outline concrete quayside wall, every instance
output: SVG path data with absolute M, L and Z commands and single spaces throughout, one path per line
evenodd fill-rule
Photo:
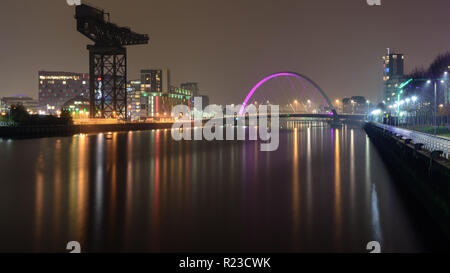
M 425 143 L 414 142 L 409 138 L 392 132 L 379 124 L 369 123 L 365 123 L 364 128 L 369 137 L 376 147 L 386 165 L 393 177 L 397 187 L 407 200 L 407 205 L 412 214 L 417 215 L 425 215 L 429 221 L 420 221 L 416 224 L 429 233 L 435 233 L 434 248 L 438 245 L 444 250 L 449 251 L 447 246 L 450 242 L 450 160 L 444 157 L 444 152 L 430 148 L 425 149 Z

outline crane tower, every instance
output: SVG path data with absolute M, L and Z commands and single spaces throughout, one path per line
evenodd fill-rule
M 127 54 L 126 46 L 148 44 L 149 39 L 148 35 L 135 33 L 129 27 L 120 27 L 110 22 L 109 14 L 103 10 L 84 4 L 82 4 L 76 7 L 75 18 L 77 22 L 77 31 L 84 35 L 95 43 L 94 45 L 88 45 L 89 55 L 89 66 L 90 80 L 89 84 L 90 114 L 90 118 L 118 118 L 127 119 Z

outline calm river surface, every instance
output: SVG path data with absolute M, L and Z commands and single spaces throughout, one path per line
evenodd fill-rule
M 253 141 L 187 141 L 175 142 L 169 130 L 116 133 L 108 140 L 103 134 L 66 137 L 19 140 L 0 140 L 0 251 L 64 252 L 68 241 L 80 241 L 83 251 L 216 252 L 230 251 L 287 252 L 365 252 L 368 241 L 379 241 L 384 252 L 413 252 L 423 250 L 409 215 L 378 153 L 362 129 L 345 126 L 333 129 L 326 124 L 288 121 L 280 132 L 280 146 L 276 152 L 260 152 L 260 143 Z

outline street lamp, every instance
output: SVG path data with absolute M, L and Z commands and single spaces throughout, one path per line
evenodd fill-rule
M 366 101 L 367 105 L 367 114 L 369 117 L 370 109 L 370 101 L 368 100 Z
M 418 97 L 417 96 L 413 96 L 411 99 L 413 103 L 414 116 L 413 121 L 413 130 L 416 130 L 416 125 L 417 113 L 416 102 L 418 99 Z
M 427 84 L 434 82 L 434 135 L 438 134 L 437 133 L 437 86 L 438 80 L 440 83 L 444 83 L 445 81 L 441 79 L 432 79 L 434 80 L 429 80 L 428 79 Z
M 340 100 L 338 99 L 335 100 L 336 105 L 336 109 L 340 112 L 344 111 L 341 109 L 340 108 Z

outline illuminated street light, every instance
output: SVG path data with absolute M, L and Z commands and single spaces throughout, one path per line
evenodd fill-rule
M 434 82 L 434 135 L 438 134 L 437 133 L 437 87 L 438 81 L 441 83 L 445 83 L 445 81 L 441 79 L 432 79 L 434 80 L 429 80 L 428 79 L 427 84 Z
M 373 111 L 370 113 L 373 115 L 378 115 L 382 113 L 383 112 L 379 109 L 377 109 Z
M 412 99 L 413 102 L 416 102 L 418 98 L 415 96 L 413 96 Z

